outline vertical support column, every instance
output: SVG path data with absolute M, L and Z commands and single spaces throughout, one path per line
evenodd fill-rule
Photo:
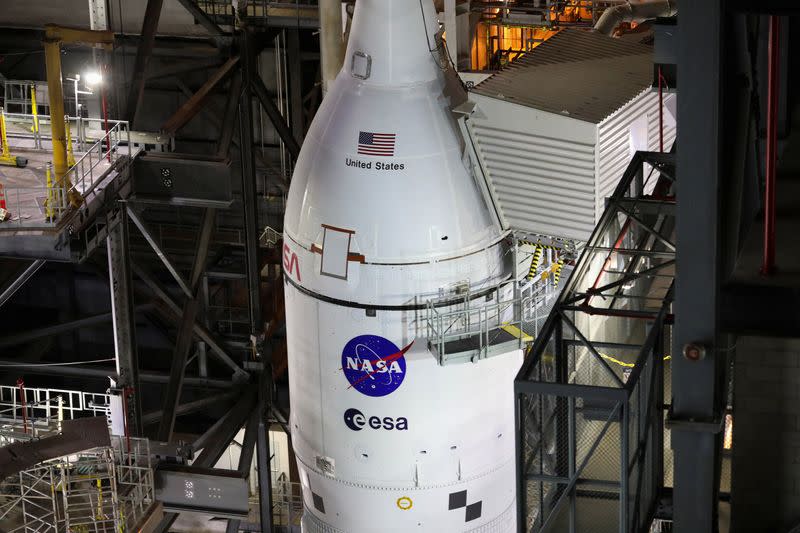
M 776 237 L 776 180 L 778 116 L 780 77 L 780 17 L 772 14 L 769 19 L 767 114 L 766 125 L 767 134 L 766 145 L 765 179 L 766 183 L 764 205 L 764 237 L 763 258 L 761 270 L 762 275 L 768 276 L 774 273 L 776 257 L 775 241 Z
M 630 497 L 629 492 L 629 447 L 630 437 L 629 432 L 630 400 L 622 400 L 619 405 L 621 414 L 620 421 L 621 427 L 619 432 L 620 438 L 620 487 L 619 510 L 619 518 L 620 530 L 625 532 L 630 531 L 629 524 L 628 506 Z
M 304 137 L 305 128 L 303 108 L 302 63 L 300 43 L 300 29 L 289 29 L 287 32 L 288 42 L 287 44 L 289 79 L 290 126 L 294 137 L 301 143 Z
M 319 0 L 320 34 L 320 44 L 323 92 L 326 93 L 329 86 L 337 76 L 343 65 L 345 51 L 343 37 L 342 6 L 342 0 Z
M 202 323 L 207 329 L 210 325 L 209 318 L 209 307 L 210 303 L 208 277 L 204 275 L 202 278 L 200 289 L 202 297 Z M 208 377 L 208 361 L 207 344 L 202 340 L 197 343 L 198 363 L 198 373 L 200 377 Z
M 88 0 L 90 27 L 93 30 L 108 30 L 108 12 L 106 8 L 106 0 Z
M 249 478 L 253 458 L 257 440 L 257 435 L 260 430 L 259 419 L 259 410 L 255 409 L 252 413 L 245 428 L 245 432 L 238 465 L 238 471 Z M 226 533 L 238 533 L 240 530 L 241 520 L 237 519 L 229 519 L 226 529 Z
M 244 212 L 249 317 L 251 334 L 256 340 L 259 345 L 263 335 L 263 321 L 260 300 L 260 257 L 258 215 L 258 201 L 254 153 L 253 148 L 253 132 L 252 81 L 255 74 L 252 37 L 248 29 L 244 29 L 240 35 L 240 40 L 243 88 L 239 105 L 240 121 L 240 141 L 242 177 L 242 197 Z
M 270 453 L 268 435 L 269 425 L 268 421 L 271 396 L 271 371 L 265 370 L 262 374 L 259 387 L 259 394 L 257 407 L 259 416 L 258 436 L 256 445 L 260 511 L 261 533 L 272 533 L 272 508 L 271 485 Z
M 108 0 L 88 0 L 90 25 L 90 29 L 103 31 L 108 30 L 109 24 L 108 12 L 106 4 Z M 102 101 L 105 96 L 106 88 L 109 84 L 109 80 L 103 80 L 100 87 L 94 89 L 99 89 L 100 95 L 88 98 L 87 105 L 89 118 L 102 117 Z M 94 68 L 105 77 L 107 76 L 105 65 L 106 62 L 104 56 L 107 52 L 92 48 L 92 52 Z M 83 140 L 82 132 L 79 130 L 79 137 Z M 80 151 L 84 151 L 83 145 Z
M 718 334 L 718 302 L 720 251 L 720 211 L 722 128 L 721 96 L 724 84 L 722 55 L 724 47 L 723 31 L 725 20 L 722 0 L 708 0 L 701 2 L 686 2 L 681 5 L 681 38 L 678 44 L 678 77 L 681 81 L 681 95 L 678 101 L 678 131 L 677 174 L 681 184 L 676 207 L 677 258 L 675 316 L 672 368 L 673 411 L 670 423 L 674 456 L 674 530 L 679 531 L 714 532 L 718 530 L 718 493 L 721 444 L 720 435 L 706 429 L 714 419 L 723 388 L 720 377 L 725 358 L 715 350 Z M 705 358 L 689 358 L 682 355 L 684 347 L 705 345 Z
M 577 440 L 576 413 L 576 397 L 570 396 L 567 401 L 568 403 L 568 438 L 569 442 L 568 459 L 568 476 L 571 480 L 576 472 Z M 577 487 L 573 487 L 569 495 L 569 529 L 570 533 L 575 533 L 577 530 L 577 504 L 576 497 Z
M 44 43 L 50 114 L 53 159 L 53 163 L 56 176 L 56 182 L 59 187 L 68 187 L 69 184 L 62 183 L 68 169 L 67 164 L 67 158 L 66 135 L 64 119 L 64 110 L 63 87 L 61 73 L 60 42 L 56 40 L 45 40 Z
M 108 263 L 109 267 L 116 368 L 118 377 L 117 386 L 123 389 L 131 387 L 133 391 L 127 411 L 129 430 L 135 435 L 141 435 L 141 410 L 137 345 L 135 331 L 135 320 L 131 266 L 129 254 L 129 237 L 127 211 L 124 207 L 119 209 L 117 214 L 118 220 L 116 225 L 109 233 L 107 240 Z
M 568 398 L 563 395 L 557 395 L 556 400 L 555 431 L 556 447 L 556 475 L 568 478 L 571 470 L 570 462 L 572 449 L 570 425 L 570 418 Z M 562 320 L 556 320 L 553 334 L 555 354 L 556 383 L 568 383 L 569 368 L 567 353 L 565 349 Z M 554 501 L 558 501 L 562 492 L 566 487 L 559 486 Z M 573 501 L 572 496 L 568 495 L 570 508 L 569 512 L 571 517 L 573 511 L 572 507 Z M 571 493 L 575 490 L 573 486 Z

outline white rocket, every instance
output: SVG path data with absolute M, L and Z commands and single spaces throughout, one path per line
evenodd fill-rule
M 462 532 L 513 532 L 516 528 L 513 396 L 513 379 L 522 359 L 520 349 L 486 359 L 442 366 L 428 347 L 424 322 L 427 302 L 435 299 L 443 312 L 465 299 L 453 289 L 467 285 L 477 307 L 510 275 L 511 262 L 504 234 L 476 184 L 456 122 L 450 112 L 441 57 L 436 49 L 437 19 L 431 0 L 358 0 L 343 69 L 330 88 L 306 138 L 292 180 L 285 217 L 284 260 L 291 405 L 290 426 L 303 489 L 305 533 Z

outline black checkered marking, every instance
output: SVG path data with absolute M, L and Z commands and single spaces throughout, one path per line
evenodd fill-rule
M 449 510 L 452 510 L 467 507 L 467 490 L 449 494 Z
M 325 512 L 324 502 L 323 498 L 319 495 L 312 491 L 312 495 L 314 507 L 319 511 L 324 514 Z
M 322 497 L 314 491 L 311 485 L 310 478 L 307 473 L 305 475 L 306 483 L 308 487 L 311 492 L 313 504 L 315 509 L 324 514 L 325 514 L 325 510 L 324 501 Z
M 482 501 L 478 501 L 478 502 L 470 504 L 466 506 L 466 510 L 465 521 L 468 522 L 480 518 L 482 513 Z
M 449 499 L 448 510 L 465 509 L 465 522 L 469 522 L 481 517 L 482 513 L 482 501 L 478 501 L 467 505 L 467 490 L 451 493 L 449 493 Z

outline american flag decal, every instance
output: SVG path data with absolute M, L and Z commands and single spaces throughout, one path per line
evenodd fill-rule
M 358 154 L 372 156 L 383 156 L 394 157 L 396 134 L 392 133 L 377 133 L 360 131 L 358 141 Z

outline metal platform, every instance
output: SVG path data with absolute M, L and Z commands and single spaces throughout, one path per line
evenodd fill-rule
M 435 355 L 440 365 L 464 363 L 501 355 L 531 345 L 558 294 L 558 276 L 564 268 L 564 260 L 558 260 L 549 265 L 540 273 L 524 282 L 525 272 L 536 271 L 536 266 L 529 266 L 524 259 L 513 261 L 525 267 L 522 271 L 518 268 L 513 280 L 503 284 L 486 294 L 474 295 L 467 292 L 462 295 L 461 303 L 454 305 L 448 297 L 428 301 L 425 319 L 428 347 Z M 514 257 L 521 257 L 519 249 L 522 242 L 514 238 Z M 539 262 L 535 251 L 530 261 Z
M 0 166 L 0 182 L 4 185 L 7 210 L 11 213 L 10 219 L 0 224 L 0 256 L 70 262 L 79 262 L 85 259 L 105 234 L 113 222 L 112 212 L 114 201 L 129 194 L 130 163 L 141 151 L 131 145 L 127 122 L 122 121 L 109 121 L 110 130 L 92 143 L 79 125 L 72 141 L 74 146 L 84 150 L 75 152 L 75 162 L 69 169 L 67 175 L 71 183 L 70 190 L 48 185 L 46 175 L 48 163 L 52 160 L 51 140 L 44 137 L 47 132 L 43 127 L 37 136 L 30 133 L 34 118 L 29 115 L 7 115 L 9 126 L 9 143 L 13 154 L 27 158 L 29 164 L 24 168 Z

